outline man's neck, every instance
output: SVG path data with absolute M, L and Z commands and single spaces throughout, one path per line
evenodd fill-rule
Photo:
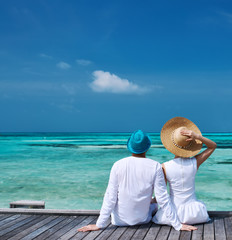
M 139 154 L 132 153 L 132 156 L 140 158 L 146 158 L 146 152 Z

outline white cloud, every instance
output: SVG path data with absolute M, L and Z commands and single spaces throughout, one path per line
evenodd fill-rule
M 57 66 L 59 68 L 63 70 L 68 70 L 66 69 L 72 68 L 70 67 L 72 66 L 67 63 L 62 61 L 58 63 Z
M 91 64 L 92 62 L 88 60 L 80 59 L 78 59 L 76 60 L 77 64 L 84 66 L 87 66 Z
M 224 11 L 219 11 L 221 12 L 217 12 L 224 17 L 225 17 L 226 20 L 230 23 L 232 23 L 232 14 Z
M 18 81 L 16 80 L 12 81 L 0 80 L 0 99 L 4 94 L 8 94 L 10 96 L 53 96 L 66 97 L 64 98 L 75 96 L 75 95 L 78 91 L 79 87 L 78 83 L 67 82 L 39 81 L 26 81 L 22 80 Z
M 93 74 L 94 80 L 90 84 L 91 89 L 96 92 L 102 92 L 121 93 L 140 94 L 142 94 L 149 91 L 149 89 L 145 87 L 142 87 L 125 79 L 123 79 L 114 74 L 113 74 L 99 70 L 98 71 L 94 71 Z
M 40 53 L 39 56 L 43 58 L 52 59 L 52 56 L 46 55 L 48 54 Z
M 54 107 L 61 109 L 63 111 L 70 113 L 78 113 L 80 112 L 72 102 L 71 100 L 71 102 L 63 103 L 54 103 L 54 102 L 50 104 L 53 108 Z
M 75 95 L 76 93 L 76 87 L 72 84 L 62 84 L 61 87 L 70 95 Z

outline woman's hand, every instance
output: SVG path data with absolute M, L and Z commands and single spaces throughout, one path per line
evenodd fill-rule
M 181 130 L 180 133 L 184 136 L 185 136 L 189 137 L 185 140 L 188 141 L 193 141 L 191 140 L 199 139 L 199 134 L 197 134 L 191 130 L 185 129 Z
M 217 146 L 217 144 L 211 140 L 200 135 L 201 134 L 196 134 L 196 133 L 190 130 L 186 129 L 182 129 L 180 132 L 183 136 L 187 136 L 188 138 L 187 137 L 186 141 L 191 141 L 197 139 L 201 141 L 202 143 L 206 145 L 207 149 L 202 152 L 196 156 L 195 157 L 197 161 L 197 170 L 201 164 L 211 155 L 216 148 Z

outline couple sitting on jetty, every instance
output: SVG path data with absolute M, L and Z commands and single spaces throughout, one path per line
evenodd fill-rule
M 122 226 L 128 226 L 147 223 L 152 221 L 158 224 L 165 224 L 173 226 L 177 230 L 189 231 L 198 229 L 188 224 L 194 224 L 206 222 L 210 220 L 204 203 L 196 199 L 195 190 L 195 175 L 200 165 L 212 154 L 216 147 L 216 143 L 202 136 L 200 131 L 196 125 L 188 119 L 181 117 L 177 117 L 168 121 L 163 127 L 161 131 L 161 140 L 165 148 L 175 155 L 174 159 L 162 164 L 146 157 L 146 153 L 151 145 L 151 139 L 147 134 L 140 130 L 133 133 L 129 139 L 127 145 L 128 149 L 133 155 L 118 161 L 112 166 L 108 186 L 104 198 L 103 204 L 96 225 L 90 225 L 82 227 L 77 231 L 94 231 L 105 227 L 110 216 L 113 225 Z M 166 183 L 168 180 L 170 187 L 170 197 L 167 191 Z M 199 154 L 202 147 L 202 143 L 206 145 L 206 150 Z M 154 191 L 156 197 L 151 199 Z

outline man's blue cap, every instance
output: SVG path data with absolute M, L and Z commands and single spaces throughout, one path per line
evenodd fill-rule
M 138 130 L 133 133 L 132 134 L 128 140 L 127 145 L 128 150 L 132 153 L 136 154 L 140 154 L 145 152 L 150 148 L 151 144 L 151 139 L 148 134 L 147 134 L 141 130 Z

